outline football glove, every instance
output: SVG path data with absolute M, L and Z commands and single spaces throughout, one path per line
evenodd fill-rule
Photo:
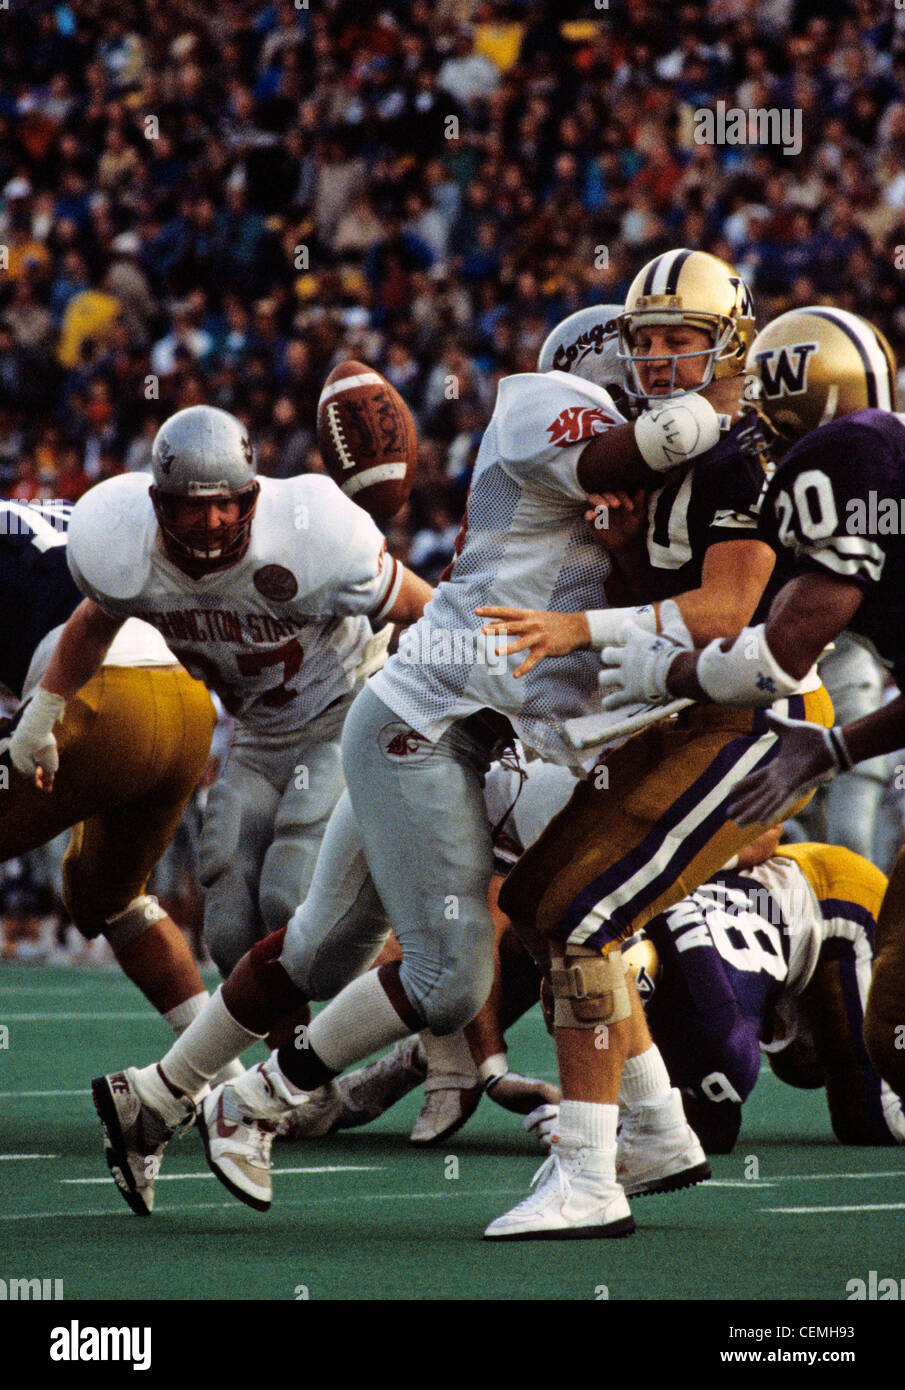
M 653 705 L 668 703 L 673 697 L 667 690 L 666 682 L 669 669 L 674 658 L 683 648 L 665 635 L 651 635 L 628 622 L 621 632 L 622 645 L 606 647 L 601 655 L 602 671 L 598 680 L 604 695 L 602 704 L 605 709 L 613 709 L 632 702 Z
M 782 819 L 791 805 L 817 786 L 831 780 L 840 772 L 849 770 L 853 765 L 840 727 L 828 729 L 810 722 L 792 720 L 767 712 L 766 719 L 769 727 L 778 737 L 778 752 L 767 766 L 754 771 L 738 783 L 727 806 L 728 816 L 740 826 L 756 824 L 771 825 Z

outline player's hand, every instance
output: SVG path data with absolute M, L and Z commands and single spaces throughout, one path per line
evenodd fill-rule
M 829 781 L 845 768 L 845 746 L 838 729 L 830 730 L 809 722 L 792 720 L 767 712 L 766 719 L 770 728 L 779 738 L 777 754 L 767 766 L 754 771 L 738 783 L 727 806 L 728 816 L 739 825 L 770 824 L 781 819 L 791 805 L 817 786 Z M 841 744 L 842 753 L 837 752 L 837 743 Z
M 50 792 L 59 766 L 59 755 L 52 727 L 62 715 L 66 701 L 39 686 L 23 709 L 10 739 L 9 752 L 13 766 L 25 777 L 32 779 L 39 789 Z
M 505 647 L 497 644 L 497 654 L 506 656 L 523 651 L 529 652 L 528 656 L 513 673 L 515 679 L 525 675 L 545 657 L 564 656 L 575 650 L 589 647 L 590 634 L 584 613 L 567 614 L 544 611 L 525 610 L 500 606 L 484 606 L 474 609 L 476 616 L 494 619 L 482 626 L 481 633 L 492 636 L 506 634 L 514 636 L 517 640 Z
M 632 702 L 653 705 L 668 703 L 673 697 L 667 689 L 668 672 L 673 660 L 683 649 L 670 639 L 662 635 L 651 635 L 628 620 L 617 638 L 619 645 L 606 647 L 601 654 L 602 670 L 598 680 L 604 695 L 602 704 L 605 709 L 613 709 Z
M 523 1119 L 523 1126 L 527 1132 L 534 1135 L 543 1149 L 549 1152 L 552 1145 L 552 1137 L 557 1129 L 559 1117 L 559 1106 L 555 1104 L 544 1104 L 539 1106 Z
M 558 1088 L 547 1082 L 507 1070 L 506 1072 L 491 1078 L 485 1083 L 485 1092 L 492 1100 L 503 1108 L 517 1114 L 528 1115 L 541 1106 L 558 1106 L 562 1095 Z
M 588 500 L 589 505 L 584 514 L 594 540 L 608 550 L 617 553 L 635 542 L 644 529 L 647 521 L 647 493 L 642 489 L 632 495 L 624 492 L 589 493 Z

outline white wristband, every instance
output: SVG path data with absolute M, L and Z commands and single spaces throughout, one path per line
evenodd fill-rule
M 722 649 L 722 639 L 715 639 L 699 655 L 696 670 L 697 680 L 704 691 L 714 702 L 740 708 L 765 707 L 798 691 L 802 681 L 789 675 L 778 665 L 766 641 L 764 625 L 742 629 L 729 652 Z
M 666 599 L 659 604 L 660 631 L 681 646 L 688 648 L 694 648 L 694 642 L 677 603 L 672 599 Z
M 649 604 L 633 608 L 622 608 L 586 611 L 585 616 L 589 627 L 591 649 L 601 651 L 615 641 L 617 634 L 627 621 L 631 621 L 634 625 L 652 633 L 658 632 L 655 608 Z
M 698 393 L 688 392 L 642 413 L 635 424 L 635 441 L 640 453 L 650 468 L 658 472 L 664 472 L 714 447 L 720 438 L 720 424 L 719 417 L 710 402 Z

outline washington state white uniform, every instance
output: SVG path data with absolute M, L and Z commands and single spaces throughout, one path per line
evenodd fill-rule
M 217 694 L 237 723 L 226 769 L 209 794 L 202 837 L 200 875 L 206 889 L 205 932 L 213 958 L 225 974 L 256 939 L 282 926 L 307 888 L 324 828 L 343 786 L 338 734 L 357 685 L 386 644 L 372 629 L 395 600 L 403 571 L 386 553 L 384 539 L 371 518 L 327 478 L 311 475 L 283 481 L 262 478 L 249 548 L 241 561 L 217 573 L 191 579 L 170 560 L 163 549 L 145 475 L 116 477 L 88 492 L 72 511 L 68 551 L 70 570 L 80 590 L 114 617 L 139 617 L 158 630 L 180 662 Z
M 493 644 L 481 637 L 475 607 L 492 603 L 569 612 L 603 606 L 609 562 L 583 520 L 588 498 L 577 477 L 578 460 L 589 439 L 623 420 L 605 390 L 562 373 L 516 375 L 501 382 L 493 416 L 481 443 L 454 564 L 421 619 L 405 636 L 398 652 L 355 699 L 343 735 L 343 759 L 348 791 L 326 833 L 310 896 L 290 922 L 281 961 L 297 984 L 310 993 L 316 976 L 323 989 L 326 962 L 342 955 L 347 965 L 356 935 L 371 950 L 374 944 L 373 902 L 367 896 L 376 889 L 404 952 L 399 981 L 418 1016 L 438 1035 L 464 1026 L 484 1004 L 492 979 L 493 929 L 486 901 L 494 860 L 481 785 L 495 750 L 515 731 L 528 746 L 550 761 L 574 765 L 579 758 L 562 733 L 563 720 L 598 710 L 598 660 L 592 651 L 546 661 L 521 681 L 511 675 L 521 659 L 496 657 Z M 341 903 L 335 885 L 350 857 L 342 824 L 352 805 L 363 846 Z

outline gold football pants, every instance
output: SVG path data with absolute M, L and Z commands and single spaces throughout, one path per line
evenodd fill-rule
M 768 827 L 757 825 L 742 829 L 727 819 L 726 805 L 738 781 L 770 758 L 777 738 L 767 729 L 765 712 L 698 704 L 637 734 L 603 758 L 505 880 L 499 903 L 535 951 L 544 936 L 571 947 L 606 949 L 613 942 L 624 939 L 697 888 Z M 823 687 L 772 705 L 774 712 L 831 726 L 832 704 Z
M 102 933 L 108 918 L 124 909 L 145 887 L 149 875 L 175 831 L 185 807 L 206 766 L 216 714 L 206 689 L 179 667 L 103 667 L 68 704 L 56 731 L 60 764 L 51 794 L 40 790 L 14 770 L 9 771 L 9 787 L 0 794 L 0 862 L 32 850 L 73 826 L 63 865 L 62 898 L 76 926 L 88 938 Z
M 881 1076 L 900 1098 L 905 1099 L 905 847 L 896 858 L 877 922 L 873 975 L 865 1013 L 864 1039 L 872 1063 Z

